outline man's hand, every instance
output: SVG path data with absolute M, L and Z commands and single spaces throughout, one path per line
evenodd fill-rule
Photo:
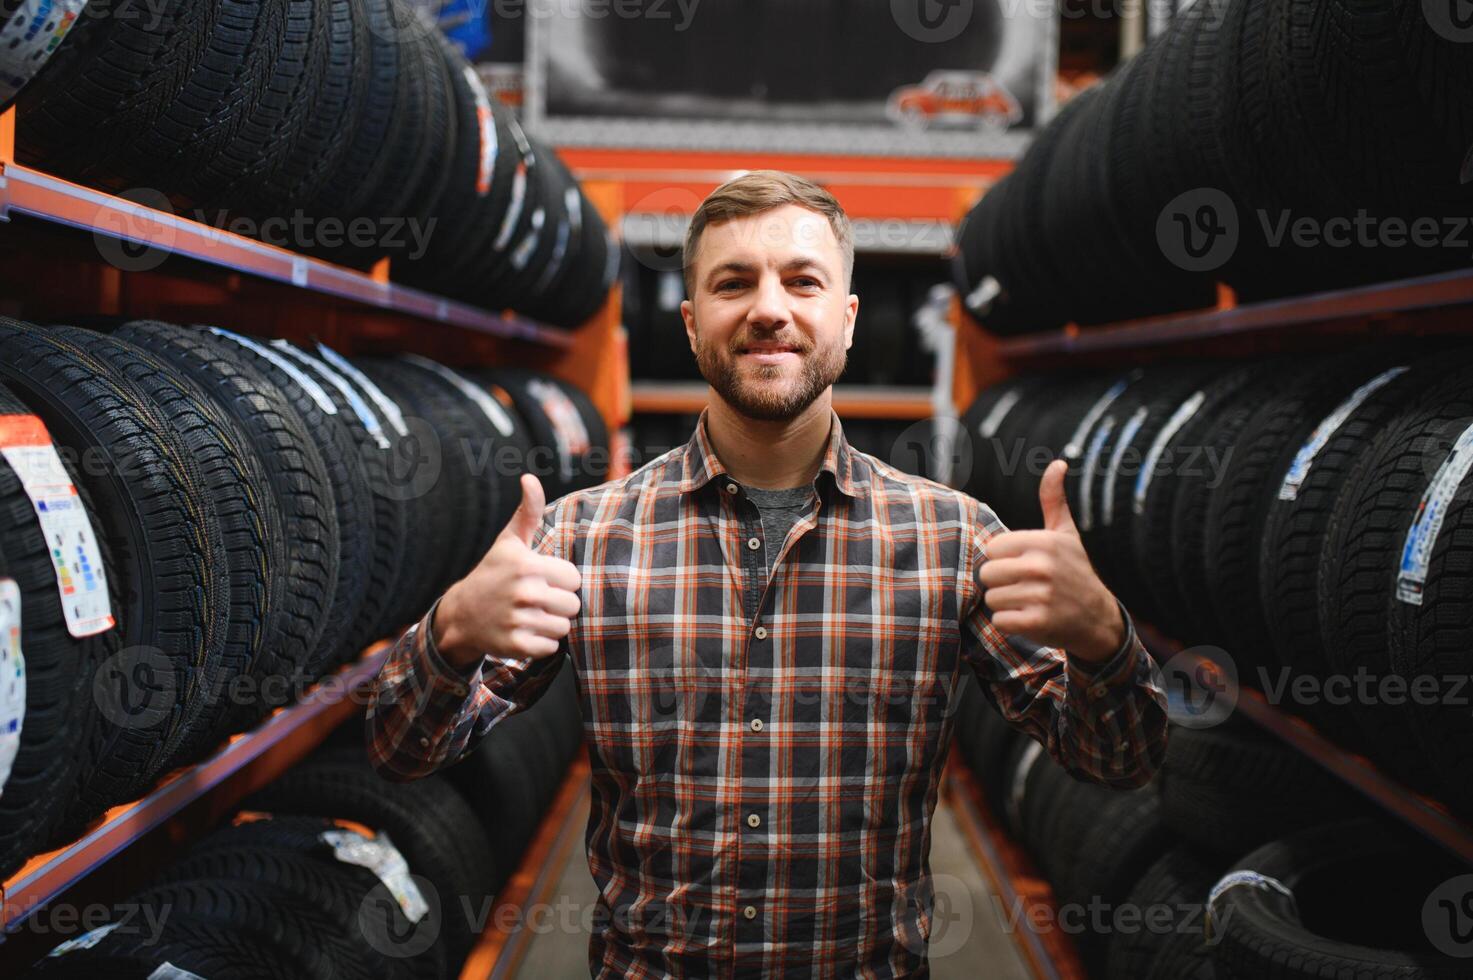
M 532 551 L 531 542 L 541 523 L 546 498 L 537 477 L 525 473 L 521 478 L 522 500 L 517 510 L 479 565 L 447 591 L 440 603 L 432 628 L 437 649 L 452 666 L 468 670 L 488 654 L 502 658 L 545 658 L 558 652 L 560 640 L 571 631 L 571 618 L 579 612 L 581 579 L 576 567 L 568 561 Z
M 1045 524 L 1044 530 L 1005 531 L 987 542 L 987 557 L 977 573 L 994 626 L 1004 634 L 1019 634 L 1039 644 L 1060 647 L 1072 655 L 1089 662 L 1103 662 L 1115 653 L 1125 638 L 1125 625 L 1115 598 L 1094 572 L 1069 510 L 1063 483 L 1068 463 L 1055 459 L 1043 473 L 1039 493 Z

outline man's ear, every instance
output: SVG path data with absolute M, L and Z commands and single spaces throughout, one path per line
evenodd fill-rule
M 693 304 L 690 300 L 682 300 L 680 307 L 680 311 L 685 327 L 690 347 L 694 354 L 696 348 L 695 339 L 695 320 Z
M 852 338 L 857 319 L 857 314 L 859 307 L 859 297 L 855 294 L 851 294 L 848 298 L 845 317 L 845 348 L 849 349 L 852 345 Z

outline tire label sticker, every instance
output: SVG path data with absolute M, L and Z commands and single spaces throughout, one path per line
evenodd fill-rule
M 979 425 L 978 434 L 983 438 L 991 439 L 1011 410 L 1022 397 L 1022 391 L 1016 388 L 1004 394 L 992 408 Z
M 524 160 L 518 167 L 514 175 L 511 198 L 496 239 L 493 243 L 493 249 L 498 252 L 504 252 L 518 223 L 525 199 L 527 180 L 527 167 Z
M 59 956 L 81 949 L 87 949 L 94 946 L 123 923 L 121 921 L 112 922 L 73 938 L 59 944 L 50 951 L 47 958 Z
M 25 662 L 21 645 L 21 597 L 19 587 L 13 579 L 3 578 L 0 582 L 0 797 L 3 793 L 19 750 L 26 706 L 26 679 Z
M 476 404 L 501 435 L 505 438 L 511 437 L 515 429 L 514 423 L 500 403 L 487 391 L 452 369 L 428 358 L 413 354 L 402 355 L 402 359 L 431 371 L 438 375 L 458 389 L 464 396 Z
M 1148 416 L 1150 410 L 1145 406 L 1141 406 L 1135 411 L 1121 428 L 1106 468 L 1101 499 L 1101 526 L 1109 526 L 1113 523 L 1115 491 L 1115 487 L 1124 455 L 1133 442 L 1134 438 Z
M 572 462 L 574 456 L 586 453 L 591 449 L 591 439 L 577 407 L 560 387 L 539 377 L 527 381 L 528 391 L 540 404 L 553 427 L 558 445 L 561 474 L 565 482 L 573 478 Z
M 1293 501 L 1307 478 L 1314 459 L 1335 433 L 1358 407 L 1378 389 L 1408 370 L 1408 366 L 1399 366 L 1387 370 L 1361 385 L 1330 414 L 1317 425 L 1306 442 L 1298 451 L 1285 475 L 1278 492 L 1277 499 L 1285 501 Z
M 211 332 L 218 336 L 228 339 L 260 356 L 288 375 L 294 382 L 300 386 L 325 414 L 334 416 L 338 413 L 336 405 L 326 391 L 313 379 L 295 365 L 271 349 L 248 338 L 218 327 L 211 327 Z
M 462 67 L 463 77 L 473 93 L 480 134 L 477 185 L 477 195 L 483 197 L 489 192 L 498 148 L 496 131 L 490 97 L 479 74 L 470 64 Z
M 531 216 L 531 228 L 510 255 L 510 260 L 514 268 L 520 271 L 525 269 L 532 255 L 538 246 L 546 220 L 546 212 L 544 208 L 538 207 Z
M 1297 904 L 1293 891 L 1277 879 L 1248 869 L 1229 872 L 1212 887 L 1207 900 L 1204 921 L 1204 935 L 1209 943 L 1215 942 L 1221 937 L 1216 935 L 1214 927 L 1217 923 L 1215 908 L 1219 900 L 1228 889 L 1235 887 L 1250 887 L 1265 891 L 1275 892 L 1287 899 L 1293 917 L 1298 920 L 1299 914 Z
M 1440 529 L 1446 517 L 1448 507 L 1473 464 L 1473 425 L 1468 425 L 1459 436 L 1447 457 L 1443 460 L 1424 493 L 1406 537 L 1398 571 L 1396 597 L 1407 604 L 1421 605 L 1431 555 Z
M 169 962 L 165 961 L 149 974 L 147 980 L 204 980 L 206 979 L 194 973 L 175 966 Z
M 1140 369 L 1135 369 L 1115 382 L 1098 398 L 1076 427 L 1063 449 L 1063 455 L 1069 459 L 1077 458 L 1086 449 L 1082 444 L 1089 431 L 1109 407 L 1134 381 L 1138 380 L 1142 373 Z
M 407 438 L 409 433 L 402 411 L 394 401 L 366 375 L 339 353 L 319 342 L 316 348 L 325 360 L 355 382 L 377 406 L 400 438 Z
M 78 639 L 103 633 L 115 626 L 108 585 L 94 526 L 43 424 L 33 416 L 0 416 L 0 454 L 15 472 L 34 508 L 49 550 L 68 633 Z
M 45 65 L 77 21 L 88 0 L 23 0 L 0 29 L 0 105 L 10 102 L 15 96 Z
M 324 363 L 282 339 L 277 339 L 270 342 L 273 348 L 298 361 L 321 376 L 328 384 L 338 391 L 380 450 L 388 450 L 391 446 L 377 417 L 363 397 L 346 379 Z
M 1171 439 L 1196 414 L 1205 400 L 1205 392 L 1199 390 L 1180 405 L 1153 441 L 1135 483 L 1132 505 L 1133 514 L 1143 515 L 1145 499 L 1157 465 Z
M 1103 420 L 1091 439 L 1084 461 L 1080 485 L 1080 519 L 1079 526 L 1081 530 L 1091 530 L 1093 526 L 1093 512 L 1091 494 L 1093 479 L 1103 444 L 1114 426 L 1114 417 L 1110 416 Z
M 411 875 L 406 860 L 394 846 L 388 834 L 383 831 L 371 839 L 353 831 L 343 829 L 323 831 L 319 838 L 333 848 L 335 856 L 341 862 L 366 868 L 374 873 L 399 905 L 408 920 L 416 924 L 430 911 L 429 906 Z

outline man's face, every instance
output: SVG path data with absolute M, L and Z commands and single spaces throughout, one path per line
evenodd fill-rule
M 692 297 L 682 304 L 682 316 L 702 376 L 731 407 L 751 419 L 785 422 L 797 417 L 839 378 L 845 368 L 858 307 L 858 297 L 848 294 L 842 253 L 827 217 L 794 205 L 707 226 L 696 254 Z

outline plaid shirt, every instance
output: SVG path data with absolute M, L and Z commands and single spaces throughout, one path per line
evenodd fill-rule
M 902 472 L 848 445 L 835 413 L 811 508 L 781 541 L 765 541 L 760 515 L 711 450 L 703 412 L 690 441 L 619 480 L 566 495 L 548 506 L 533 548 L 568 560 L 580 569 L 582 606 L 563 645 L 574 668 L 593 771 L 587 857 L 601 896 L 589 962 L 596 977 L 924 976 L 931 925 L 929 829 L 965 664 L 1005 716 L 1080 778 L 1133 788 L 1149 780 L 1164 752 L 1166 721 L 1163 681 L 1126 615 L 1127 639 L 1113 658 L 1096 667 L 993 628 L 974 575 L 992 536 L 1005 529 L 990 509 L 964 493 Z M 533 705 L 565 659 L 485 661 L 469 673 L 453 670 L 434 651 L 427 618 L 400 638 L 378 680 L 368 719 L 370 755 L 387 778 L 413 779 L 456 760 L 507 715 Z M 762 555 L 777 550 L 770 579 Z

